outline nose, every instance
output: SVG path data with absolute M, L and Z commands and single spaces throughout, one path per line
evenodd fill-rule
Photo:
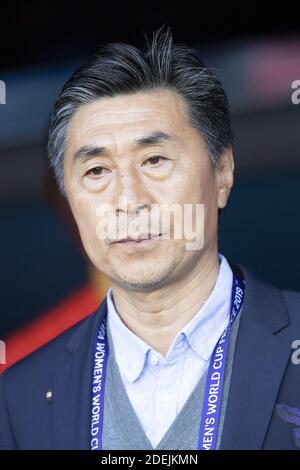
M 146 209 L 148 208 L 148 204 L 140 202 L 131 201 L 127 201 L 125 197 L 121 197 L 120 200 L 119 204 L 116 210 L 117 213 L 124 212 L 134 216 L 139 214 L 141 210 Z
M 132 170 L 123 171 L 118 180 L 117 185 L 116 198 L 115 205 L 117 213 L 125 212 L 131 215 L 136 215 L 142 210 L 150 207 L 150 198 L 144 185 L 136 171 L 134 169 Z

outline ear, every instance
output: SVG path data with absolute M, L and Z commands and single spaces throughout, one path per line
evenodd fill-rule
M 232 149 L 230 145 L 224 152 L 218 165 L 216 169 L 216 179 L 218 195 L 218 208 L 220 209 L 224 208 L 227 204 L 231 189 L 233 185 L 234 177 L 233 179 L 234 167 L 234 163 Z

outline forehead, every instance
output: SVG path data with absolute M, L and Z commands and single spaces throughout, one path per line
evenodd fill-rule
M 149 92 L 141 92 L 128 95 L 119 95 L 107 98 L 103 98 L 88 104 L 80 106 L 73 116 L 70 122 L 68 132 L 68 142 L 75 146 L 94 139 L 100 137 L 108 140 L 117 138 L 130 140 L 135 138 L 146 131 L 151 131 L 156 130 L 169 132 L 178 138 L 191 128 L 188 117 L 188 108 L 184 100 L 176 93 L 169 90 L 157 90 Z

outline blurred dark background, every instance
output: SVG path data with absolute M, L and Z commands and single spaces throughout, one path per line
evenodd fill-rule
M 248 2 L 240 5 L 210 2 L 206 5 L 199 2 L 159 3 L 150 1 L 134 5 L 128 2 L 59 2 L 41 1 L 11 2 L 1 5 L 1 46 L 0 79 L 6 84 L 6 104 L 0 104 L 0 196 L 1 224 L 0 237 L 1 271 L 0 338 L 30 321 L 65 298 L 90 279 L 90 270 L 83 254 L 76 230 L 66 204 L 57 191 L 48 164 L 45 151 L 48 123 L 53 104 L 64 82 L 73 70 L 103 42 L 120 41 L 142 46 L 145 42 L 144 34 L 148 35 L 164 24 L 170 25 L 176 42 L 183 42 L 197 46 L 204 60 L 222 80 L 231 104 L 235 137 L 236 183 L 228 206 L 222 215 L 219 234 L 220 249 L 228 258 L 243 264 L 262 278 L 280 287 L 300 290 L 300 221 L 299 214 L 300 192 L 300 107 L 291 102 L 292 82 L 300 79 L 300 8 L 288 3 L 277 6 L 270 3 L 265 11 L 262 2 Z

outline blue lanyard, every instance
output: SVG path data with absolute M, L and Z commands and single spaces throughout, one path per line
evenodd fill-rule
M 242 306 L 244 294 L 244 285 L 242 280 L 233 273 L 233 281 L 231 297 L 231 310 L 229 323 L 215 347 L 211 358 L 207 376 L 198 440 L 198 450 L 212 450 L 216 448 L 217 434 L 218 430 L 226 363 L 229 333 L 231 325 L 238 314 Z M 109 349 L 106 332 L 106 316 L 100 326 L 95 342 L 93 356 L 92 390 L 91 399 L 91 411 L 90 444 L 92 450 L 102 450 L 102 444 L 103 420 L 105 383 Z
M 211 358 L 207 376 L 203 404 L 202 412 L 199 431 L 198 444 L 198 450 L 214 450 L 216 447 L 218 429 L 221 407 L 222 396 L 225 373 L 229 334 L 231 325 L 237 316 L 242 306 L 244 294 L 244 282 L 234 275 L 233 280 L 231 300 L 231 310 L 229 323 L 216 345 Z

